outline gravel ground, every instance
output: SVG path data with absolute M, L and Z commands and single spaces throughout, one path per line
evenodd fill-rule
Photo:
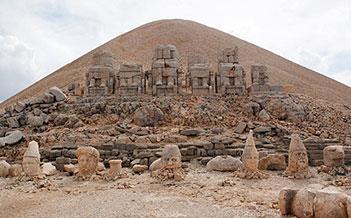
M 0 178 L 0 217 L 279 217 L 277 206 L 278 193 L 284 187 L 296 187 L 301 188 L 307 185 L 317 183 L 327 185 L 330 178 L 319 175 L 315 178 L 307 180 L 291 180 L 281 177 L 278 172 L 271 172 L 269 178 L 264 180 L 242 180 L 232 177 L 232 173 L 207 172 L 203 169 L 191 169 L 183 182 L 160 182 L 151 178 L 147 172 L 141 175 L 131 175 L 127 178 L 112 182 L 99 181 L 81 182 L 73 181 L 72 177 L 61 175 L 47 178 L 41 182 L 25 181 L 17 179 L 6 179 Z

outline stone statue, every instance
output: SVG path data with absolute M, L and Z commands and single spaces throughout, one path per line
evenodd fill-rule
M 292 134 L 291 136 L 291 140 L 289 148 L 289 151 L 288 166 L 286 170 L 283 174 L 283 175 L 288 177 L 301 179 L 304 178 L 309 178 L 311 177 L 311 173 L 309 169 L 307 151 L 303 143 L 298 134 Z
M 351 196 L 339 191 L 334 188 L 330 187 L 324 189 L 319 185 L 314 185 L 299 190 L 295 189 L 290 189 L 286 188 L 280 191 L 279 196 L 279 207 L 280 211 L 283 216 L 310 217 L 327 218 L 332 218 L 336 217 L 341 218 L 346 218 L 351 217 Z
M 26 175 L 31 177 L 38 176 L 41 174 L 40 161 L 39 144 L 35 141 L 31 141 L 29 144 L 27 149 L 25 153 L 24 154 L 22 164 L 23 170 Z
M 235 175 L 241 178 L 252 179 L 261 179 L 266 178 L 269 176 L 268 175 L 258 170 L 259 155 L 255 145 L 255 142 L 253 136 L 253 132 L 251 129 L 250 131 L 247 138 L 243 153 L 241 158 L 242 160 L 243 165 L 243 169 L 239 171 L 237 171 Z
M 181 158 L 181 154 L 179 149 L 177 145 L 166 145 L 164 148 L 160 159 L 156 160 L 154 166 L 149 166 L 152 171 L 151 174 L 152 177 L 160 178 L 158 179 L 164 180 L 173 179 L 177 181 L 183 180 L 185 176 L 184 172 L 182 168 Z M 156 165 L 158 166 L 156 168 L 155 165 Z
M 110 169 L 109 170 L 105 176 L 105 179 L 108 180 L 115 180 L 121 178 L 126 178 L 127 176 L 127 174 L 126 173 L 122 171 L 122 160 L 109 160 Z
M 79 147 L 76 152 L 77 160 L 78 158 L 79 170 L 79 176 L 81 176 L 84 178 L 92 176 L 96 171 L 97 169 L 100 156 L 98 150 L 92 147 Z
M 324 164 L 323 165 L 319 167 L 318 171 L 327 173 L 331 175 L 346 175 L 350 170 L 349 168 L 345 166 L 345 155 L 344 151 L 343 146 L 334 145 L 332 146 L 328 146 L 324 148 L 323 153 L 323 160 Z

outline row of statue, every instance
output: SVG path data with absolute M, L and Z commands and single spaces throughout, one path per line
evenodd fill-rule
M 173 45 L 160 45 L 155 49 L 151 65 L 151 69 L 144 72 L 141 64 L 121 64 L 116 71 L 113 62 L 113 58 L 111 54 L 105 51 L 101 51 L 94 54 L 91 66 L 86 74 L 86 80 L 84 92 L 84 96 L 104 96 L 108 95 L 127 96 L 132 96 L 144 94 L 158 96 L 176 95 L 180 93 L 182 84 L 180 76 L 181 71 L 177 48 Z M 188 72 L 186 82 L 187 91 L 194 95 L 233 94 L 242 95 L 248 92 L 264 92 L 281 91 L 281 86 L 273 86 L 269 84 L 266 66 L 256 65 L 251 66 L 251 84 L 248 88 L 246 81 L 246 74 L 242 65 L 239 64 L 238 57 L 238 47 L 225 49 L 218 59 L 218 73 L 211 72 L 211 67 L 207 60 L 202 57 L 189 57 L 188 64 Z

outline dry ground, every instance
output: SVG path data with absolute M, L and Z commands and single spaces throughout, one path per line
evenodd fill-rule
M 150 177 L 148 173 L 140 175 L 133 175 L 129 173 L 130 177 L 112 182 L 99 181 L 81 182 L 73 181 L 73 177 L 61 175 L 50 177 L 41 189 L 37 187 L 38 183 L 9 178 L 0 178 L 0 217 L 279 217 L 277 206 L 278 193 L 284 187 L 296 187 L 301 188 L 311 184 L 319 183 L 325 185 L 330 183 L 330 177 L 323 175 L 319 175 L 315 178 L 307 180 L 291 180 L 280 176 L 280 172 L 270 172 L 270 179 L 260 180 L 243 180 L 232 177 L 232 173 L 207 172 L 202 168 L 191 168 L 184 182 L 160 182 Z M 221 185 L 227 181 L 225 186 Z

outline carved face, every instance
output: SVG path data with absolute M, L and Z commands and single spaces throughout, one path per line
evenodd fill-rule
M 181 157 L 177 156 L 169 156 L 164 159 L 165 163 L 166 163 L 165 168 L 170 169 L 180 168 L 181 166 Z
M 35 176 L 39 175 L 41 170 L 40 167 L 40 162 L 37 158 L 33 157 L 24 157 L 22 162 L 23 170 L 24 171 L 26 175 L 31 176 Z
M 298 151 L 293 151 L 291 154 L 291 164 L 293 164 L 296 168 L 297 169 L 303 169 L 307 167 L 308 165 L 308 159 L 307 152 L 302 150 Z
M 94 173 L 95 173 L 98 163 L 98 159 L 95 156 L 87 154 L 82 154 L 78 157 L 79 169 L 79 173 L 83 175 L 91 175 Z

